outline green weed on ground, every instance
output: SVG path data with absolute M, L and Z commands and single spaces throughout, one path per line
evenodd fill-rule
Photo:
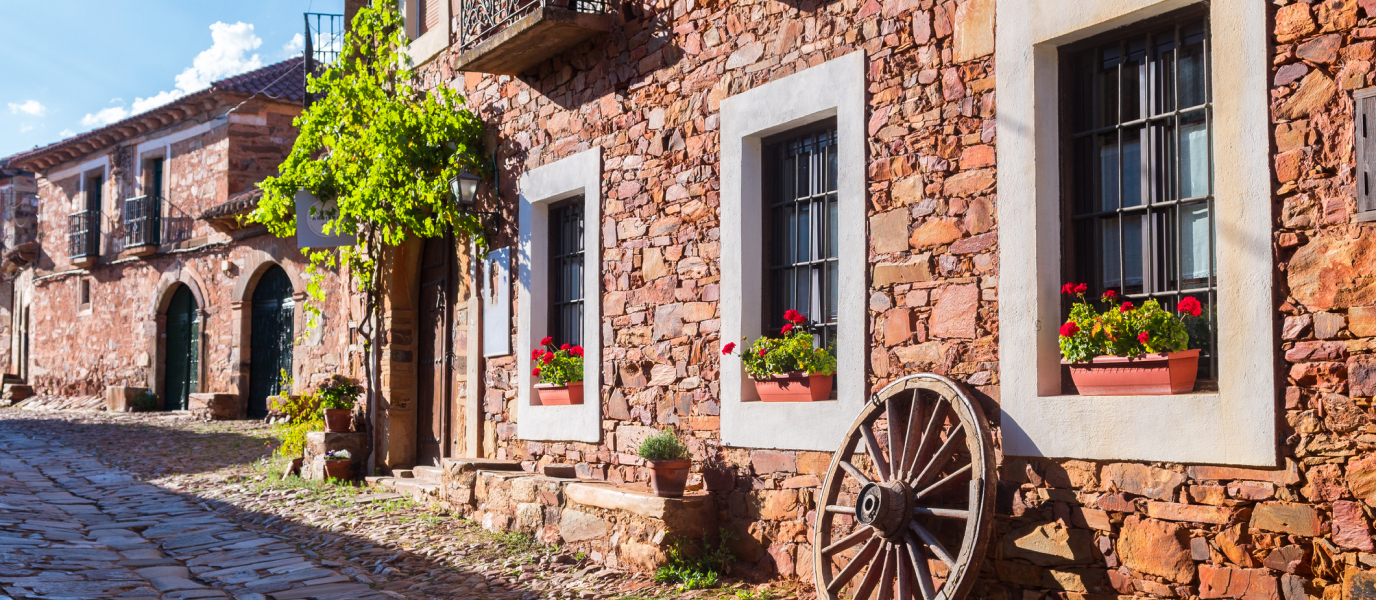
M 721 577 L 726 574 L 735 558 L 727 546 L 729 540 L 734 539 L 734 535 L 724 529 L 719 529 L 719 544 L 713 547 L 706 535 L 702 539 L 700 552 L 695 553 L 691 545 L 680 539 L 673 542 L 667 552 L 668 564 L 658 569 L 655 574 L 655 581 L 661 583 L 678 584 L 681 590 L 696 590 L 716 587 L 720 582 Z

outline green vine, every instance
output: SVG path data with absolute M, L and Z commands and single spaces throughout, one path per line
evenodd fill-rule
M 482 124 L 459 93 L 442 85 L 431 92 L 420 88 L 407 56 L 401 50 L 407 42 L 395 3 L 374 3 L 358 12 L 348 33 L 338 62 L 307 78 L 307 90 L 316 100 L 293 122 L 300 132 L 289 155 L 279 168 L 279 174 L 260 183 L 264 198 L 246 220 L 263 224 L 278 238 L 296 234 L 295 193 L 304 188 L 331 207 L 324 233 L 354 237 L 355 245 L 342 247 L 337 255 L 332 249 L 310 249 L 306 307 L 308 332 L 317 327 L 325 294 L 322 285 L 326 271 L 345 263 L 359 290 L 368 293 L 363 315 L 371 321 L 378 304 L 379 265 L 383 250 L 403 242 L 408 236 L 437 237 L 451 229 L 460 241 L 474 240 L 481 249 L 486 245 L 479 217 L 453 203 L 448 182 L 466 169 L 486 175 L 481 153 Z

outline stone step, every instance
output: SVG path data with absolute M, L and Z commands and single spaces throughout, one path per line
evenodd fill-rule
M 436 484 L 440 483 L 443 471 L 440 467 L 426 466 L 417 466 L 412 469 L 413 476 L 418 480 L 430 483 Z
M 421 502 L 426 502 L 439 496 L 439 484 L 423 483 L 413 479 L 397 479 L 393 480 L 394 490 L 398 493 L 409 495 L 414 500 Z
M 523 471 L 520 461 L 512 460 L 502 460 L 486 458 L 457 458 L 455 459 L 443 459 L 442 463 L 446 468 L 451 464 L 456 464 L 460 466 L 460 470 L 493 471 Z
M 407 479 L 412 478 L 415 476 L 412 469 L 393 469 L 393 477 L 401 479 Z

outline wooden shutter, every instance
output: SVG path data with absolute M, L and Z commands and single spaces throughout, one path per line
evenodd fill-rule
M 1358 216 L 1360 220 L 1376 220 L 1376 87 L 1356 91 L 1354 95 L 1355 107 L 1355 141 L 1357 149 L 1356 191 Z

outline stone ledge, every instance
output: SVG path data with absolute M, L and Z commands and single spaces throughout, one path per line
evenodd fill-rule
M 239 395 L 227 393 L 193 393 L 188 395 L 188 407 L 194 418 L 205 420 L 234 420 L 238 415 Z
M 564 495 L 568 500 L 584 505 L 616 511 L 625 511 L 645 517 L 663 520 L 667 514 L 678 512 L 698 510 L 711 504 L 710 497 L 705 493 L 687 494 L 681 498 L 666 498 L 657 496 L 647 490 L 615 486 L 611 484 L 583 483 L 569 483 L 565 486 Z

